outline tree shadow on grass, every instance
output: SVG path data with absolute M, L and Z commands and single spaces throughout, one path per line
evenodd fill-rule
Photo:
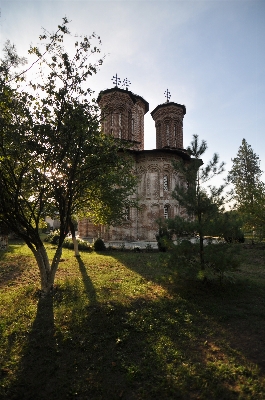
M 241 361 L 221 339 L 217 344 L 217 338 L 212 335 L 212 322 L 206 314 L 202 315 L 197 305 L 183 297 L 177 296 L 147 298 L 141 297 L 132 298 L 124 305 L 113 298 L 99 301 L 93 282 L 88 273 L 88 265 L 80 258 L 78 262 L 85 290 L 77 290 L 70 285 L 60 295 L 39 300 L 37 314 L 20 365 L 18 378 L 5 399 L 12 400 L 64 400 L 69 399 L 88 400 L 113 400 L 196 399 L 227 400 L 239 398 L 236 389 L 245 373 L 251 379 L 251 371 L 246 368 L 236 372 L 230 365 L 237 361 Z M 56 328 L 54 321 L 54 314 L 60 306 L 64 307 L 69 317 Z M 265 392 L 258 388 L 248 398 L 262 399 Z M 151 269 L 145 273 L 150 281 L 152 274 Z M 135 264 L 135 270 L 139 273 L 140 269 Z M 88 301 L 83 301 L 84 294 Z M 218 343 L 221 353 L 217 347 Z
M 49 386 L 56 370 L 56 343 L 54 335 L 53 296 L 46 296 L 48 297 L 38 299 L 37 313 L 30 333 L 29 334 L 27 343 L 25 346 L 16 379 L 6 398 L 11 400 L 48 399 L 50 394 Z
M 193 320 L 193 325 L 197 325 L 198 331 L 196 342 L 207 362 L 217 366 L 225 365 L 223 360 L 227 359 L 227 365 L 238 364 L 238 369 L 243 370 L 242 374 L 249 375 L 254 381 L 249 380 L 249 388 L 257 378 L 257 385 L 261 385 L 262 394 L 260 398 L 265 395 L 265 346 L 264 342 L 265 320 L 265 290 L 264 285 L 254 284 L 250 287 L 248 281 L 243 281 L 234 283 L 228 282 L 222 286 L 216 282 L 205 284 L 193 281 L 179 282 L 176 274 L 165 266 L 162 256 L 159 262 L 160 266 L 148 261 L 149 255 L 143 254 L 138 256 L 147 259 L 146 263 L 136 261 L 135 256 L 129 257 L 122 253 L 112 255 L 128 268 L 145 278 L 159 284 L 168 290 L 173 299 L 182 299 L 187 311 L 188 319 Z M 238 380 L 240 385 L 240 372 Z
M 81 256 L 76 257 L 76 258 L 78 262 L 80 272 L 82 276 L 83 281 L 88 298 L 89 298 L 90 304 L 96 304 L 97 302 L 96 292 L 92 282 L 87 272 L 86 267 L 81 257 Z

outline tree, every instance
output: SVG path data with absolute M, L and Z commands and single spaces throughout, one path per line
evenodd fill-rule
M 136 181 L 132 173 L 132 163 L 126 150 L 120 150 L 120 143 L 111 137 L 106 137 L 101 133 L 98 109 L 94 100 L 88 101 L 92 91 L 86 87 L 86 80 L 97 71 L 103 60 L 92 63 L 88 59 L 100 53 L 99 47 L 93 45 L 94 41 L 100 39 L 94 34 L 90 37 L 75 38 L 74 50 L 71 54 L 67 52 L 62 44 L 71 37 L 68 27 L 68 22 L 65 17 L 55 34 L 44 33 L 40 38 L 44 46 L 43 52 L 37 47 L 31 47 L 29 53 L 36 56 L 33 67 L 39 66 L 40 72 L 35 78 L 28 82 L 24 73 L 11 74 L 10 65 L 17 67 L 8 54 L 1 64 L 0 129 L 0 215 L 4 216 L 5 224 L 24 240 L 34 254 L 40 271 L 42 292 L 47 293 L 52 288 L 62 251 L 62 244 L 69 230 L 71 231 L 75 242 L 73 215 L 85 210 L 92 220 L 104 223 L 110 223 L 123 217 L 124 204 L 129 203 L 128 196 L 133 192 Z M 57 249 L 51 264 L 48 259 L 46 251 L 39 234 L 40 223 L 44 216 L 54 211 L 58 211 L 60 223 L 60 235 Z M 23 81 L 23 88 L 19 86 Z
M 236 156 L 232 161 L 233 163 L 232 168 L 229 172 L 228 179 L 234 186 L 234 198 L 238 212 L 244 217 L 245 225 L 248 229 L 260 230 L 264 230 L 265 218 L 265 184 L 260 180 L 262 172 L 260 168 L 260 161 L 258 156 L 254 152 L 250 145 L 249 145 L 244 138 Z
M 180 174 L 182 181 L 175 189 L 172 196 L 177 200 L 180 206 L 185 210 L 187 217 L 183 219 L 177 218 L 175 225 L 181 225 L 186 232 L 196 232 L 199 237 L 200 264 L 201 270 L 205 270 L 204 247 L 203 241 L 206 234 L 213 234 L 215 227 L 215 219 L 224 203 L 224 199 L 223 192 L 225 185 L 222 185 L 218 188 L 210 185 L 206 186 L 207 182 L 215 176 L 221 174 L 224 170 L 224 162 L 219 163 L 219 156 L 215 153 L 210 161 L 203 168 L 203 163 L 200 157 L 204 154 L 207 149 L 207 143 L 203 140 L 199 143 L 198 135 L 193 135 L 193 139 L 190 146 L 187 149 L 191 156 L 193 156 L 189 163 L 179 162 L 175 162 L 174 166 L 176 170 Z M 174 221 L 170 221 L 171 226 L 174 225 Z M 178 230 L 177 226 L 174 229 Z

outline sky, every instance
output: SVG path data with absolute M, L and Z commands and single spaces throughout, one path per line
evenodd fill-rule
M 35 45 L 39 43 L 39 36 L 44 28 L 51 32 L 55 31 L 65 15 L 71 22 L 68 29 L 74 34 L 89 35 L 94 32 L 102 38 L 102 54 L 106 56 L 99 72 L 90 78 L 90 86 L 95 92 L 96 97 L 101 90 L 113 87 L 112 78 L 116 73 L 121 80 L 127 78 L 131 83 L 129 90 L 143 97 L 149 104 L 149 112 L 145 117 L 145 149 L 152 149 L 156 147 L 155 132 L 155 125 L 150 113 L 156 106 L 165 102 L 164 92 L 168 89 L 171 94 L 170 100 L 186 106 L 186 113 L 183 128 L 185 148 L 189 145 L 194 134 L 208 143 L 208 149 L 204 159 L 205 163 L 216 152 L 226 164 L 226 171 L 230 171 L 232 164 L 231 159 L 235 157 L 244 137 L 261 160 L 261 170 L 265 170 L 265 0 L 259 0 L 164 0 L 160 1 L 150 0 L 82 0 L 31 0 L 0 0 L 0 50 L 7 39 L 16 45 L 19 55 L 26 56 L 30 44 Z M 265 172 L 261 178 L 265 181 Z

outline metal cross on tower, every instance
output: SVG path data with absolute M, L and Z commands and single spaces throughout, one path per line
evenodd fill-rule
M 169 91 L 168 92 L 168 88 L 164 93 L 165 96 L 167 100 L 168 103 L 169 101 L 169 100 L 171 97 L 171 95 Z
M 129 87 L 131 83 L 126 77 L 123 81 L 123 82 L 122 86 L 126 88 L 126 90 L 128 90 L 128 86 Z
M 114 85 L 116 86 L 114 87 L 118 87 L 121 83 L 120 77 L 119 79 L 116 72 L 116 75 L 112 77 L 114 78 L 110 79 L 112 80 Z

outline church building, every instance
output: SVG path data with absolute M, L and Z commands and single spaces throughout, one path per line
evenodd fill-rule
M 130 151 L 134 161 L 134 172 L 139 179 L 134 198 L 139 200 L 139 209 L 127 209 L 125 221 L 120 226 L 95 226 L 87 219 L 80 220 L 78 229 L 80 237 L 91 238 L 89 239 L 100 237 L 106 241 L 155 241 L 158 230 L 157 220 L 163 218 L 173 218 L 177 215 L 181 215 L 185 211 L 179 207 L 176 200 L 172 198 L 171 194 L 180 179 L 172 165 L 172 161 L 184 160 L 184 162 L 189 162 L 191 157 L 183 147 L 183 119 L 186 113 L 186 106 L 170 101 L 170 93 L 166 91 L 166 102 L 157 106 L 151 113 L 154 122 L 156 135 L 156 148 L 152 150 L 144 150 L 144 115 L 149 112 L 149 104 L 144 98 L 128 90 L 127 80 L 125 80 L 125 89 L 118 87 L 116 74 L 116 86 L 100 92 L 97 100 L 102 113 L 103 119 L 102 127 L 104 132 L 129 143 Z

